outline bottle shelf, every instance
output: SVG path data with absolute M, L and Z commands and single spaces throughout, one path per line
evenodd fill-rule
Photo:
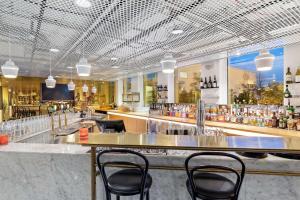
M 200 88 L 200 90 L 204 90 L 213 89 L 219 89 L 219 87 L 215 87 L 213 88 Z

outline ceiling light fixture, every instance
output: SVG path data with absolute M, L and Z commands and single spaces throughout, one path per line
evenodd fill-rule
M 265 49 L 261 50 L 259 55 L 255 58 L 255 62 L 257 71 L 268 71 L 272 69 L 275 58 L 276 57 L 267 50 L 268 49 Z
M 77 71 L 78 76 L 84 76 L 82 77 L 90 76 L 91 68 L 91 64 L 89 64 L 87 59 L 84 56 L 84 45 L 83 43 L 82 55 L 82 59 L 81 57 L 79 61 L 76 65 Z
M 84 82 L 83 88 L 82 86 L 82 91 L 85 93 L 89 92 L 88 91 L 88 87 Z
M 93 85 L 91 92 L 94 94 L 97 92 L 97 88 L 94 86 Z
M 73 81 L 72 80 L 73 76 L 72 78 L 73 70 L 73 68 L 71 68 L 71 79 L 69 83 L 68 84 L 68 90 L 70 91 L 74 91 L 75 89 L 75 85 Z
M 56 53 L 60 51 L 59 49 L 52 48 L 48 50 L 50 50 L 50 52 Z
M 184 31 L 181 29 L 174 29 L 174 31 L 173 29 L 171 33 L 175 35 L 182 34 Z
M 51 52 L 48 54 L 50 54 L 49 56 L 50 70 L 49 68 L 50 74 L 46 80 L 45 79 L 46 87 L 49 88 L 55 88 L 56 84 L 56 81 L 51 74 Z
M 69 69 L 73 69 L 75 67 L 70 66 L 66 67 Z
M 16 78 L 18 75 L 19 67 L 15 65 L 15 64 L 11 59 L 11 47 L 10 34 L 10 30 L 8 30 L 8 37 L 9 41 L 8 39 L 9 55 L 9 60 L 4 63 L 1 67 L 1 69 L 2 73 L 5 78 Z
M 164 73 L 169 74 L 174 73 L 174 71 L 176 63 L 176 59 L 174 59 L 171 53 L 166 53 L 168 54 L 165 54 L 163 59 L 160 62 L 163 74 Z
M 114 61 L 118 60 L 118 58 L 116 57 L 112 57 L 111 60 Z
M 118 66 L 113 66 L 110 68 L 117 69 L 121 67 Z
M 78 6 L 83 8 L 87 8 L 91 7 L 92 4 L 91 3 L 89 0 L 75 0 L 74 3 Z

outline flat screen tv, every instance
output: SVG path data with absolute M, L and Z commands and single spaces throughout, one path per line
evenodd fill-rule
M 74 91 L 69 91 L 68 88 L 67 84 L 56 84 L 55 88 L 47 88 L 45 83 L 42 83 L 41 88 L 41 93 L 42 101 L 59 101 L 63 100 L 67 101 L 74 100 Z

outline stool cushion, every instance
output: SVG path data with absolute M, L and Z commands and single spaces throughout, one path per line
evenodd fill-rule
M 208 197 L 214 199 L 214 198 L 219 199 L 229 199 L 234 196 L 235 190 L 235 184 L 229 179 L 225 177 L 218 174 L 209 173 L 201 172 L 197 172 L 199 173 L 195 173 L 193 177 L 195 186 L 195 193 L 196 193 L 198 197 L 206 199 Z M 191 193 L 192 188 L 188 180 L 187 180 L 186 184 L 189 191 Z
M 139 169 L 126 169 L 115 172 L 112 175 L 108 177 L 108 185 L 109 187 L 112 192 L 116 192 L 126 194 L 140 193 L 141 187 L 141 183 L 142 175 Z M 145 192 L 148 191 L 152 184 L 152 178 L 148 173 L 147 176 L 145 187 Z

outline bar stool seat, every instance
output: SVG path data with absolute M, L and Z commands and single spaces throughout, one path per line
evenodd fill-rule
M 201 172 L 193 174 L 193 178 L 195 187 L 195 192 L 196 196 L 202 199 L 206 199 L 208 197 L 215 199 L 231 199 L 234 197 L 235 193 L 235 183 L 234 183 L 229 179 L 225 177 L 218 174 L 217 174 Z M 190 191 L 191 194 L 192 190 L 189 180 L 187 180 L 186 183 L 189 193 Z
M 114 173 L 108 177 L 108 186 L 111 192 L 115 194 L 130 195 L 140 194 L 141 190 L 141 183 L 143 174 L 142 174 L 140 170 L 136 169 L 123 169 L 125 170 L 121 170 Z M 144 192 L 147 192 L 150 188 L 152 184 L 152 178 L 148 173 L 147 175 Z

